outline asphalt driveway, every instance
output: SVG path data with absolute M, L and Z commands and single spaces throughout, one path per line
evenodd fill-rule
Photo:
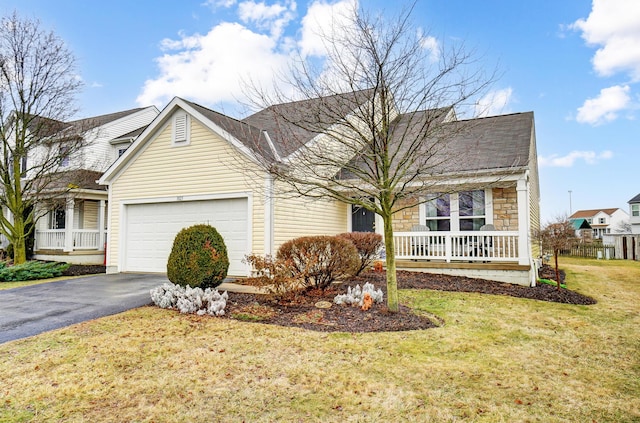
M 31 336 L 77 323 L 109 315 L 115 314 L 151 303 L 149 291 L 154 287 L 168 281 L 165 275 L 157 274 L 121 274 L 98 275 L 65 280 L 0 291 L 0 343 Z

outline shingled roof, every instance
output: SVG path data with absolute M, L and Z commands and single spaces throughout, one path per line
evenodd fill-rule
M 273 105 L 245 118 L 243 122 L 268 133 L 279 157 L 286 157 L 296 151 L 317 135 L 329 127 L 347 116 L 370 100 L 373 90 L 363 90 Z
M 98 127 L 143 110 L 145 108 L 135 108 L 127 110 L 108 114 L 106 114 L 87 118 L 66 122 L 68 126 L 68 130 L 76 130 L 82 132 Z
M 410 148 L 414 149 L 415 160 L 414 165 L 415 169 L 421 169 L 422 173 L 428 172 L 435 175 L 484 171 L 514 169 L 528 166 L 532 149 L 534 120 L 533 112 L 529 112 L 473 119 L 447 122 L 445 118 L 448 113 L 446 108 L 415 112 L 398 116 L 392 125 L 392 142 L 397 145 L 391 149 L 401 151 Z M 367 165 L 360 159 L 353 159 L 337 177 L 341 179 L 349 179 L 354 176 L 346 169 L 361 168 Z M 414 146 L 416 139 L 422 144 L 418 147 Z M 397 155 L 398 160 L 402 160 L 402 153 Z
M 569 219 L 587 218 L 591 218 L 597 214 L 602 212 L 610 216 L 616 211 L 620 208 L 608 208 L 606 209 L 601 209 L 581 210 L 577 211 L 570 216 L 569 215 Z
M 629 204 L 640 203 L 640 194 L 638 194 L 630 200 L 628 202 Z
M 449 155 L 460 157 L 473 156 L 473 162 L 466 160 L 459 160 L 460 166 L 453 166 L 448 169 L 452 171 L 502 169 L 527 166 L 529 163 L 534 124 L 534 117 L 533 112 L 525 112 L 459 121 L 443 124 L 443 133 L 448 131 L 454 134 L 447 142 L 446 148 Z
M 189 101 L 182 99 L 187 103 L 204 116 L 219 127 L 230 134 L 248 148 L 269 162 L 275 161 L 275 157 L 274 153 L 262 130 L 250 124 L 230 117 Z

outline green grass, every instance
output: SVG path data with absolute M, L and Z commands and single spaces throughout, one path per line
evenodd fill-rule
M 640 263 L 562 258 L 561 265 L 567 272 L 567 285 L 598 300 L 598 304 L 587 306 L 564 305 L 509 297 L 430 291 L 401 291 L 401 302 L 445 319 L 443 326 L 423 331 L 360 334 L 326 333 L 207 317 L 185 316 L 171 311 L 145 307 L 30 338 L 0 345 L 0 421 L 109 422 L 132 421 L 178 422 L 205 421 L 356 421 L 591 422 L 640 422 Z

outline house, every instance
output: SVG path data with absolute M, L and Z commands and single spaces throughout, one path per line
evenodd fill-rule
M 275 180 L 259 164 L 268 161 L 295 160 L 296 153 L 275 129 L 287 123 L 272 121 L 268 108 L 242 120 L 237 120 L 176 96 L 160 113 L 127 150 L 100 178 L 99 183 L 108 186 L 108 213 L 107 272 L 166 272 L 166 263 L 174 237 L 180 229 L 198 223 L 207 223 L 216 227 L 225 239 L 230 257 L 229 276 L 248 276 L 252 270 L 242 261 L 246 254 L 273 254 L 286 240 L 305 235 L 324 235 L 356 230 L 382 230 L 378 216 L 339 201 L 279 196 Z M 480 277 L 528 285 L 535 282 L 534 259 L 538 252 L 530 234 L 539 226 L 539 193 L 533 113 L 517 113 L 467 121 L 457 121 L 454 114 L 446 114 L 454 130 L 467 125 L 469 130 L 460 132 L 448 148 L 456 155 L 474 153 L 472 164 L 466 161 L 444 181 L 448 194 L 424 198 L 424 204 L 398 212 L 393 226 L 399 267 Z M 297 113 L 304 109 L 302 104 L 289 103 L 274 106 Z M 289 128 L 298 136 L 316 140 L 315 132 Z M 434 248 L 417 250 L 409 245 L 417 238 Z M 416 224 L 432 230 L 422 232 L 410 231 Z M 451 186 L 458 183 L 465 189 L 452 193 Z M 401 114 L 395 123 L 403 124 Z M 477 170 L 469 181 L 470 170 Z
M 628 214 L 624 210 L 617 208 L 608 208 L 606 209 L 578 210 L 569 217 L 569 221 L 573 221 L 579 219 L 585 219 L 592 228 L 593 230 L 593 239 L 602 239 L 604 234 L 619 232 L 623 230 L 624 225 L 628 222 L 629 218 Z
M 42 201 L 37 212 L 40 217 L 36 222 L 34 234 L 34 259 L 60 261 L 79 264 L 102 264 L 104 260 L 104 247 L 106 240 L 106 206 L 108 195 L 104 186 L 97 185 L 97 181 L 103 173 L 126 149 L 160 111 L 154 106 L 123 111 L 69 122 L 56 122 L 56 131 L 63 132 L 82 137 L 85 142 L 83 146 L 72 154 L 61 158 L 54 181 L 47 188 L 51 193 L 51 201 Z M 63 144 L 59 148 L 65 148 Z
M 631 226 L 631 234 L 640 234 L 640 193 L 630 200 L 628 201 L 629 207 L 629 216 L 630 214 L 629 222 Z

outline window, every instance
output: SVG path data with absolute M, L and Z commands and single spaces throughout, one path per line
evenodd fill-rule
M 640 204 L 632 204 L 631 207 L 631 213 L 633 217 L 639 217 L 640 215 Z
M 599 218 L 599 223 L 601 224 L 605 224 L 606 222 L 605 223 L 605 218 Z
M 477 231 L 488 222 L 488 216 L 492 213 L 488 211 L 491 197 L 491 190 L 475 190 L 473 191 L 467 191 L 451 194 L 436 194 L 430 195 L 424 204 L 421 212 L 423 217 L 424 224 L 432 231 Z
M 459 200 L 460 230 L 465 231 L 478 231 L 485 223 L 485 194 L 484 190 L 477 190 L 475 191 L 470 191 L 460 192 L 458 195 Z
M 65 208 L 60 207 L 51 211 L 49 215 L 49 229 L 65 229 L 65 225 L 66 213 Z
M 26 176 L 27 170 L 28 170 L 27 163 L 27 157 L 25 154 L 21 159 L 21 175 L 22 177 Z
M 68 147 L 66 146 L 62 146 L 59 148 L 60 166 L 63 167 L 68 167 L 70 162 L 70 152 Z
M 592 224 L 592 218 L 588 218 L 587 221 L 589 224 Z
M 126 152 L 127 148 L 128 147 L 120 147 L 122 148 L 118 148 L 118 158 L 120 157 Z
M 450 195 L 446 194 L 440 195 L 436 194 L 431 196 L 431 199 L 425 203 L 426 221 L 425 223 L 431 231 L 451 231 L 450 214 L 451 209 L 450 204 Z
M 172 139 L 172 145 L 185 145 L 189 143 L 190 139 L 190 122 L 189 117 L 186 112 L 178 112 L 173 116 Z

